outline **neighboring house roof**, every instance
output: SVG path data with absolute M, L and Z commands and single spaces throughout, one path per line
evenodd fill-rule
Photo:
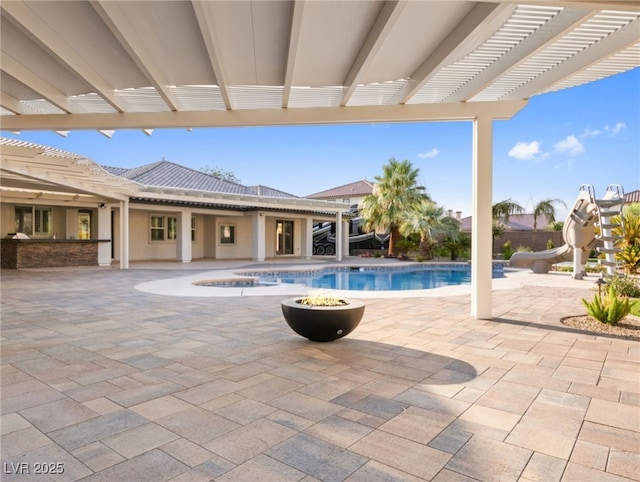
M 347 198 L 365 196 L 371 194 L 373 190 L 374 184 L 364 179 L 323 191 L 313 194 L 305 196 L 304 198 L 313 199 Z
M 215 176 L 165 160 L 130 169 L 118 167 L 101 166 L 112 174 L 137 182 L 146 186 L 178 188 L 184 189 L 232 194 L 255 195 L 269 197 L 277 197 L 296 198 L 296 196 L 265 186 L 245 186 L 237 183 L 226 181 Z
M 640 203 L 640 190 L 636 190 L 625 194 L 625 202 L 626 204 L 635 203 Z
M 515 231 L 533 231 L 533 224 L 534 214 L 515 214 L 509 216 L 509 223 L 504 223 L 508 230 Z M 471 231 L 472 225 L 472 216 L 467 216 L 469 217 L 462 218 L 460 227 L 462 231 Z M 537 218 L 537 230 L 545 230 L 549 223 L 545 215 L 539 215 Z

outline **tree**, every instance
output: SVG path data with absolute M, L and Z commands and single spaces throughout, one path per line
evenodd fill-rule
M 555 206 L 556 204 L 560 204 L 566 208 L 566 204 L 562 200 L 558 199 L 553 199 L 549 198 L 541 201 L 535 204 L 533 212 L 533 248 L 535 251 L 535 244 L 537 229 L 537 220 L 538 216 L 545 216 L 549 224 L 555 222 L 556 211 Z
M 564 226 L 564 222 L 562 221 L 553 221 L 548 226 L 551 231 L 559 232 L 562 231 Z
M 508 224 L 509 216 L 515 214 L 520 214 L 524 213 L 525 209 L 519 204 L 511 199 L 507 199 L 494 204 L 492 207 L 492 215 L 495 220 L 500 220 L 504 222 L 504 224 Z
M 441 242 L 442 246 L 448 249 L 450 253 L 450 259 L 454 262 L 458 257 L 461 251 L 470 248 L 471 244 L 471 238 L 460 230 L 460 223 L 458 220 L 451 217 L 445 217 L 442 221 L 445 228 L 444 236 Z
M 390 235 L 389 241 L 388 256 L 396 256 L 396 244 L 400 238 L 400 227 L 407 212 L 426 199 L 430 199 L 423 186 L 418 185 L 417 180 L 419 173 L 419 169 L 413 167 L 412 163 L 407 160 L 399 161 L 392 157 L 383 167 L 383 174 L 375 177 L 376 183 L 372 193 L 364 198 L 361 214 L 365 222 L 365 229 L 369 231 L 379 229 L 388 230 Z
M 612 223 L 619 224 L 613 231 L 614 236 L 621 238 L 615 245 L 622 250 L 615 256 L 622 264 L 625 271 L 630 274 L 640 272 L 640 203 L 632 203 L 624 207 L 622 214 L 612 218 Z
M 218 178 L 225 181 L 236 183 L 240 183 L 242 181 L 231 171 L 227 171 L 217 166 L 211 169 L 209 166 L 205 166 L 200 169 L 200 171 Z
M 438 236 L 445 233 L 447 226 L 442 222 L 444 217 L 444 208 L 436 205 L 433 201 L 425 199 L 404 214 L 400 228 L 401 234 L 408 236 L 412 234 L 417 234 L 420 238 L 418 250 L 419 254 L 427 259 L 433 259 L 432 249 L 436 242 Z

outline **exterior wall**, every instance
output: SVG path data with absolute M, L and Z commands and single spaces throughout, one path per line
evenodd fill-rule
M 192 242 L 192 255 L 193 259 L 200 259 L 204 257 L 204 216 L 199 214 L 194 214 L 195 220 L 195 241 Z
M 202 221 L 202 229 L 200 234 L 202 235 L 202 253 L 204 258 L 216 258 L 216 244 L 215 240 L 216 226 L 216 216 L 204 215 Z
M 360 207 L 365 196 L 342 197 L 338 198 L 331 196 L 333 197 L 317 198 L 313 198 L 314 200 L 318 200 L 334 202 L 339 203 L 344 203 L 352 205 L 357 205 Z
M 208 212 L 201 208 L 194 212 L 184 208 L 161 206 L 157 209 L 150 205 L 131 204 L 129 211 L 129 257 L 130 261 L 177 260 L 177 240 L 150 241 L 150 216 L 154 214 L 164 216 L 175 216 L 177 211 L 188 212 L 195 218 L 195 240 L 191 244 L 192 259 L 248 259 L 252 257 L 252 245 L 254 241 L 252 216 L 245 213 L 234 215 L 218 214 L 221 212 Z M 106 208 L 75 206 L 53 206 L 45 201 L 37 204 L 52 208 L 52 226 L 57 240 L 69 240 L 78 236 L 77 230 L 78 226 L 77 218 L 79 210 L 92 210 L 91 229 L 91 239 L 98 239 L 98 215 L 107 216 L 109 228 L 103 227 L 102 239 L 111 239 L 113 246 L 113 259 L 119 262 L 121 258 L 120 233 L 120 202 L 107 203 Z M 277 256 L 294 257 L 302 257 L 303 227 L 303 217 L 286 213 L 265 215 L 265 257 L 276 258 L 276 220 L 294 221 L 293 254 Z M 2 202 L 0 206 L 0 227 L 3 237 L 15 231 L 15 205 L 37 205 L 29 202 Z M 221 224 L 234 224 L 236 231 L 236 242 L 232 245 L 221 244 L 219 238 L 219 228 Z M 111 245 L 103 255 L 104 263 L 108 264 L 111 259 Z
M 150 241 L 150 233 L 149 222 L 151 214 L 164 215 L 170 215 L 170 213 L 134 209 L 130 209 L 129 214 L 129 252 L 130 260 L 161 260 L 176 259 L 176 240 L 154 241 Z
M 267 216 L 265 220 L 265 229 L 266 233 L 265 246 L 265 257 L 275 257 L 276 249 L 276 218 Z M 295 243 L 295 236 L 294 241 Z
M 14 210 L 13 205 L 4 203 L 0 205 L 0 229 L 1 237 L 6 237 L 8 233 L 15 232 L 15 227 Z
M 252 254 L 252 243 L 253 239 L 252 232 L 252 225 L 251 218 L 247 216 L 246 217 L 216 216 L 215 241 L 216 259 L 236 259 L 251 258 Z M 221 244 L 218 234 L 220 226 L 225 224 L 230 224 L 235 226 L 235 242 L 233 245 Z
M 29 236 L 33 239 L 50 239 L 55 235 L 55 239 L 73 239 L 77 238 L 77 217 L 79 209 L 92 211 L 92 218 L 91 235 L 92 239 L 98 239 L 97 232 L 97 209 L 89 207 L 84 208 L 68 208 L 61 206 L 56 206 L 46 202 L 42 202 L 36 203 L 25 200 L 25 202 L 6 202 L 1 204 L 0 209 L 0 237 L 5 237 L 10 233 L 16 232 L 15 223 L 15 206 L 37 206 L 50 207 L 52 214 L 52 231 L 50 236 L 34 235 Z
M 505 242 L 510 239 L 514 253 L 519 246 L 531 248 L 535 252 L 546 250 L 548 240 L 551 239 L 555 247 L 559 247 L 565 244 L 562 235 L 562 231 L 537 231 L 535 238 L 535 246 L 533 246 L 533 240 L 534 236 L 532 231 L 508 231 L 494 241 L 494 253 L 501 253 Z
M 302 219 L 298 217 L 293 217 L 289 215 L 284 215 L 280 216 L 268 216 L 265 221 L 266 237 L 266 248 L 265 253 L 266 257 L 294 257 L 301 256 L 302 226 Z M 276 255 L 276 222 L 277 220 L 294 221 L 293 246 L 293 254 L 289 255 Z

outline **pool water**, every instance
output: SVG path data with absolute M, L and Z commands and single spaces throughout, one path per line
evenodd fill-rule
M 270 276 L 260 277 L 261 282 L 300 284 L 311 287 L 323 289 L 374 291 L 415 290 L 429 289 L 452 285 L 471 284 L 471 269 L 423 269 L 411 271 L 399 270 L 357 270 L 353 269 L 346 271 L 334 271 L 324 270 L 316 272 L 307 272 L 300 274 L 289 272 L 280 274 L 274 273 Z M 504 278 L 504 272 L 500 269 L 493 269 L 493 278 Z

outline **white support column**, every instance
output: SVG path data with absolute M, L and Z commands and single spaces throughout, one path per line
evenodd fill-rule
M 129 199 L 120 202 L 120 269 L 129 269 Z
M 492 121 L 491 117 L 479 117 L 474 120 L 473 128 L 472 209 L 472 235 L 471 272 L 472 277 L 471 310 L 471 316 L 478 319 L 491 319 L 492 315 Z
M 253 232 L 252 241 L 252 257 L 253 261 L 265 261 L 266 245 L 266 225 L 264 213 L 260 212 L 254 212 L 252 215 L 252 228 Z
M 343 229 L 342 216 L 342 212 L 336 212 L 336 226 L 335 243 L 335 247 L 336 261 L 341 262 L 343 257 Z
M 313 249 L 313 222 L 312 218 L 303 218 L 301 221 L 301 257 L 304 259 L 312 259 Z
M 176 251 L 176 261 L 184 263 L 190 263 L 192 259 L 191 222 L 191 211 L 185 210 L 177 213 L 177 228 Z
M 109 242 L 98 242 L 98 266 L 111 266 L 111 247 L 113 240 L 112 241 L 111 224 L 111 208 L 108 204 L 104 206 L 106 207 L 97 209 L 97 216 L 98 220 L 97 225 L 97 238 L 100 240 L 109 240 Z
M 347 220 L 348 221 L 343 221 L 343 258 L 349 256 L 350 254 L 350 245 L 349 241 L 350 235 L 351 234 L 349 230 L 349 221 Z

